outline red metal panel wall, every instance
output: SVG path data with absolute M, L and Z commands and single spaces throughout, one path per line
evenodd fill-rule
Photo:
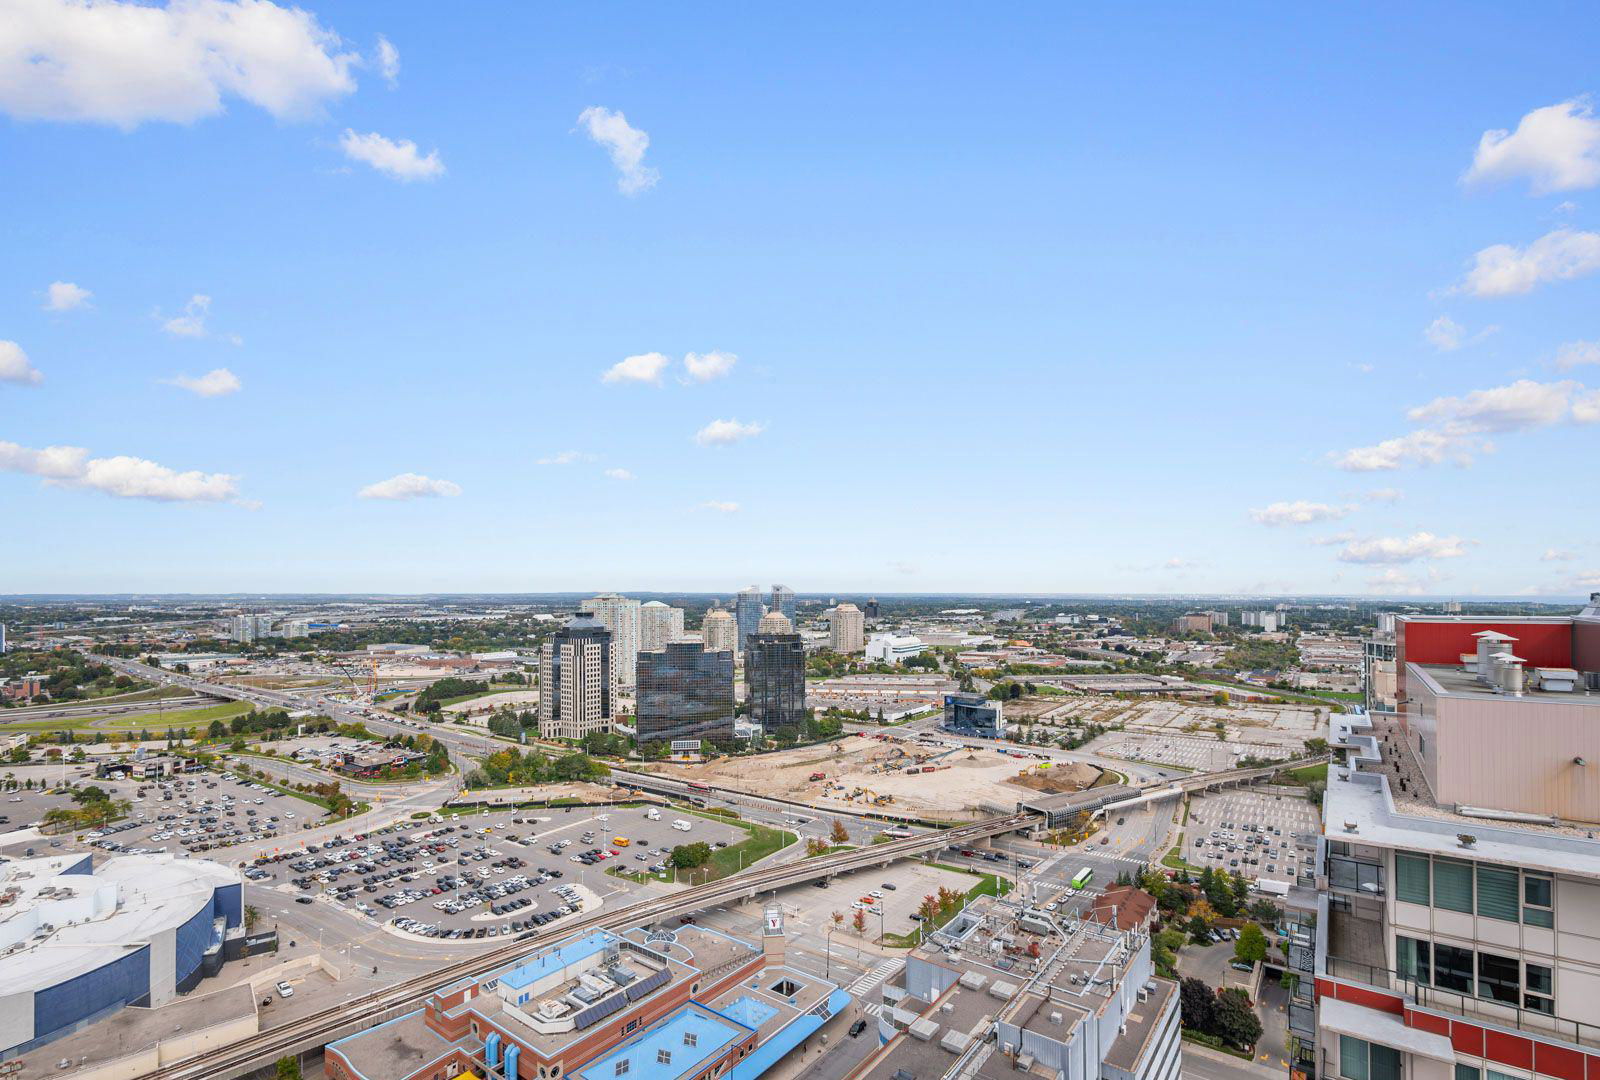
M 1573 629 L 1570 623 L 1527 623 L 1476 621 L 1429 622 L 1403 620 L 1397 623 L 1397 662 L 1403 670 L 1404 663 L 1441 664 L 1459 665 L 1461 654 L 1476 653 L 1477 642 L 1473 635 L 1488 629 L 1518 639 L 1512 646 L 1515 655 L 1527 661 L 1527 667 L 1571 667 L 1573 663 Z

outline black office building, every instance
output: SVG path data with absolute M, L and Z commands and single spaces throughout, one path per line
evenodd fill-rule
M 968 693 L 957 693 L 945 695 L 942 727 L 948 732 L 973 737 L 997 739 L 1004 738 L 1005 734 L 1001 702 L 991 701 L 981 695 Z
M 745 676 L 751 720 L 762 725 L 768 735 L 784 728 L 797 729 L 805 719 L 805 649 L 798 633 L 758 632 L 749 637 L 745 653 Z
M 698 641 L 668 643 L 661 652 L 639 652 L 637 668 L 637 737 L 639 744 L 693 739 L 731 741 L 734 737 L 734 654 L 728 651 L 706 651 Z

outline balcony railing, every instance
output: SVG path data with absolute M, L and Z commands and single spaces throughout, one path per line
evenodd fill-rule
M 1378 864 L 1345 856 L 1329 854 L 1326 861 L 1329 887 L 1372 897 L 1384 896 L 1385 882 L 1384 867 Z
M 1329 976 L 1401 993 L 1415 1005 L 1585 1047 L 1600 1047 L 1600 1026 L 1563 1018 L 1420 983 L 1414 978 L 1386 968 L 1362 962 L 1345 960 L 1331 955 L 1326 958 L 1324 973 Z

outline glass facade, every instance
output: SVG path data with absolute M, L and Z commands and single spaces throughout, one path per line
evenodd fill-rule
M 797 727 L 803 722 L 805 714 L 805 651 L 800 636 L 795 633 L 757 633 L 751 636 L 745 651 L 745 674 L 751 719 L 771 733 L 780 728 Z
M 740 652 L 746 651 L 750 636 L 755 634 L 764 611 L 762 594 L 758 588 L 751 587 L 741 591 L 736 598 L 734 614 L 738 633 L 737 647 Z
M 978 694 L 957 693 L 944 696 L 943 728 L 951 732 L 975 737 L 994 738 L 1004 738 L 1001 703 L 990 701 Z
M 730 742 L 734 737 L 734 656 L 728 651 L 706 651 L 699 642 L 668 643 L 662 651 L 639 654 L 637 673 L 637 737 L 640 743 L 686 739 L 715 739 Z

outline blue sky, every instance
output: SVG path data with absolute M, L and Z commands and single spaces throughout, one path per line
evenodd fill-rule
M 201 0 L 171 7 L 21 0 L 0 41 L 0 506 L 0 591 L 718 589 L 780 579 L 804 591 L 1181 591 L 1575 595 L 1600 586 L 1600 534 L 1591 483 L 1600 452 L 1600 123 L 1591 110 L 1600 33 L 1582 5 L 1381 7 L 1088 10 L 919 4 L 755 10 L 747 6 L 551 8 L 311 3 L 302 10 Z

